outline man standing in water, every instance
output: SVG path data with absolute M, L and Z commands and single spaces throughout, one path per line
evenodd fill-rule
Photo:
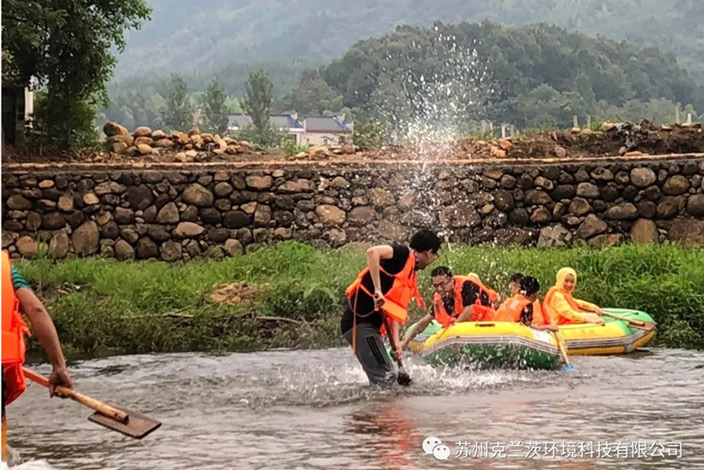
M 405 324 L 408 317 L 408 308 L 411 298 L 415 298 L 418 305 L 424 306 L 417 284 L 417 270 L 423 270 L 436 260 L 441 246 L 440 238 L 433 231 L 423 230 L 416 233 L 412 238 L 409 246 L 396 244 L 375 246 L 367 250 L 367 266 L 346 290 L 347 304 L 341 320 L 341 331 L 352 347 L 371 384 L 385 387 L 392 386 L 396 379 L 396 372 L 386 353 L 381 335 L 387 333 L 391 335 L 392 355 L 397 361 L 402 355 L 399 336 L 399 324 Z M 384 315 L 388 321 L 390 332 L 386 332 Z
M 49 380 L 49 392 L 52 398 L 55 394 L 55 387 L 60 385 L 72 389 L 72 382 L 67 370 L 59 339 L 54 324 L 44 306 L 34 293 L 28 283 L 11 263 L 8 253 L 3 249 L 2 254 L 2 403 L 2 460 L 6 462 L 9 458 L 6 446 L 6 435 L 7 429 L 5 407 L 14 401 L 24 392 L 26 386 L 22 367 L 25 361 L 25 348 L 24 335 L 29 332 L 20 312 L 21 310 L 30 322 L 36 335 L 45 351 L 52 366 L 52 370 Z

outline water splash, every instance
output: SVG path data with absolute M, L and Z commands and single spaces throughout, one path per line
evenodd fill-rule
M 407 226 L 433 229 L 447 242 L 453 241 L 462 242 L 470 240 L 471 232 L 481 222 L 472 193 L 479 188 L 478 175 L 471 175 L 465 187 L 457 187 L 450 181 L 450 171 L 437 171 L 429 166 L 430 162 L 448 160 L 459 154 L 472 158 L 457 139 L 478 129 L 478 122 L 486 117 L 489 104 L 495 92 L 486 59 L 477 54 L 476 39 L 470 45 L 459 41 L 455 35 L 442 33 L 437 26 L 428 40 L 412 43 L 410 51 L 397 54 L 389 53 L 386 58 L 386 64 L 377 76 L 377 85 L 369 100 L 375 115 L 390 129 L 390 140 L 396 144 L 406 144 L 410 150 L 408 158 L 419 163 L 405 178 L 403 184 L 392 184 L 399 188 L 402 214 L 401 221 Z M 449 252 L 454 253 L 450 243 Z

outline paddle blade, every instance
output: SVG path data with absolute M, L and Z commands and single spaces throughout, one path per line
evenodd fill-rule
M 576 369 L 570 364 L 566 364 L 565 366 L 565 370 L 571 372 L 576 371 Z
M 397 381 L 399 385 L 404 386 L 409 386 L 412 384 L 412 380 L 408 373 L 404 371 L 399 371 L 397 378 Z
M 121 422 L 97 412 L 93 413 L 88 419 L 92 422 L 99 424 L 107 428 L 121 433 L 131 438 L 141 439 L 160 427 L 162 423 L 151 419 L 139 413 L 118 407 L 113 404 L 109 405 L 128 414 L 128 419 L 126 423 Z

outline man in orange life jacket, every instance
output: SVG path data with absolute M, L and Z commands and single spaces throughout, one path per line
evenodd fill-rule
M 486 314 L 492 314 L 491 303 L 499 298 L 497 293 L 483 285 L 476 276 L 457 276 L 453 274 L 449 267 L 443 266 L 434 269 L 431 273 L 432 284 L 434 289 L 433 306 L 430 313 L 423 317 L 407 335 L 402 345 L 403 349 L 420 333 L 425 330 L 429 323 L 434 319 L 445 328 L 456 322 L 465 321 L 483 321 Z
M 347 304 L 341 320 L 341 331 L 352 347 L 371 384 L 384 387 L 393 386 L 396 380 L 395 368 L 388 357 L 381 335 L 386 333 L 383 315 L 387 317 L 393 340 L 392 345 L 396 345 L 396 349 L 392 350 L 393 357 L 398 360 L 401 356 L 399 333 L 399 324 L 405 324 L 408 316 L 407 310 L 411 299 L 415 298 L 417 304 L 424 306 L 417 287 L 417 270 L 421 270 L 432 264 L 437 258 L 442 243 L 436 234 L 428 230 L 421 230 L 413 236 L 409 246 L 397 245 L 382 245 L 373 247 L 367 250 L 367 266 L 345 292 Z
M 22 369 L 25 359 L 25 346 L 24 337 L 29 331 L 20 311 L 25 314 L 31 325 L 52 366 L 52 370 L 49 380 L 50 385 L 49 392 L 52 398 L 55 394 L 55 387 L 59 385 L 72 388 L 72 382 L 67 370 L 61 347 L 55 327 L 48 313 L 27 282 L 11 263 L 8 253 L 3 249 L 2 254 L 2 419 L 2 460 L 8 460 L 6 445 L 6 418 L 5 407 L 14 401 L 24 392 L 26 385 Z
M 540 290 L 540 283 L 535 277 L 527 276 L 520 279 L 519 293 L 508 299 L 502 304 L 496 313 L 494 321 L 501 322 L 518 322 L 535 329 L 541 330 L 558 331 L 558 327 L 551 322 L 549 316 L 543 310 L 538 300 L 538 294 Z

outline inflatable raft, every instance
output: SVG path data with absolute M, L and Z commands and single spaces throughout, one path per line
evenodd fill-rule
M 469 322 L 456 324 L 444 329 L 434 321 L 408 345 L 414 353 L 421 355 L 432 366 L 466 364 L 481 368 L 555 369 L 563 364 L 554 334 L 544 331 L 535 330 L 518 323 L 498 322 Z M 604 317 L 605 325 L 586 324 L 561 326 L 560 331 L 570 355 L 597 355 L 630 353 L 650 342 L 655 335 L 655 327 L 652 319 L 647 313 L 622 309 L 604 309 L 608 313 L 643 322 L 646 326 L 634 327 L 625 321 Z

